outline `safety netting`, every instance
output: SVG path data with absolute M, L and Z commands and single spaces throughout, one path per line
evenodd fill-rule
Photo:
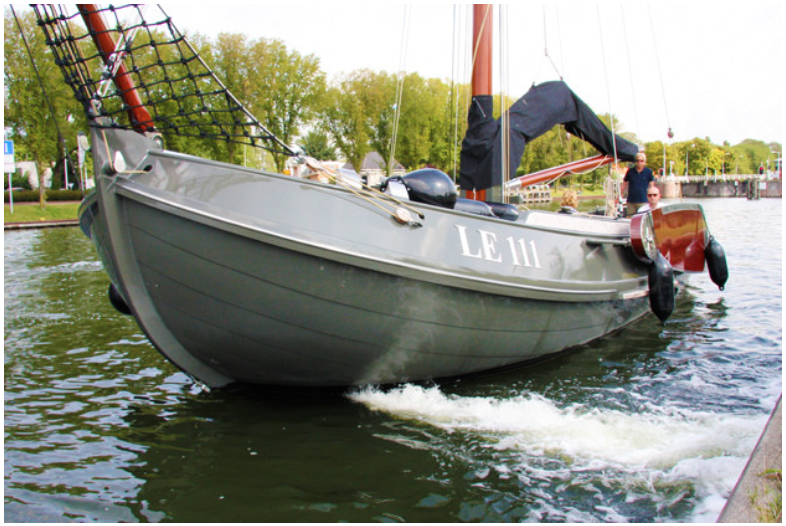
M 131 129 L 141 132 L 155 131 L 166 137 L 180 137 L 234 143 L 263 148 L 273 152 L 293 155 L 293 151 L 265 128 L 224 85 L 186 37 L 176 27 L 161 7 L 150 5 L 114 5 L 71 4 L 72 14 L 65 5 L 33 5 L 39 24 L 67 83 L 83 106 L 91 126 Z

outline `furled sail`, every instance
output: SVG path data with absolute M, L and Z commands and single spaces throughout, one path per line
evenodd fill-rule
M 591 144 L 602 154 L 613 155 L 624 161 L 633 161 L 638 149 L 637 145 L 612 133 L 586 104 L 562 81 L 553 81 L 534 86 L 508 109 L 510 132 L 509 174 L 514 174 L 521 160 L 525 145 L 558 124 L 564 124 L 567 131 Z M 474 96 L 468 115 L 468 129 L 462 145 L 459 187 L 468 190 L 481 190 L 500 185 L 502 181 L 502 132 L 500 121 L 493 118 L 493 96 L 489 95 Z M 616 152 L 613 146 L 616 137 Z

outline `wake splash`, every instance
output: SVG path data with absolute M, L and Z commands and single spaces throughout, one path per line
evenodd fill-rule
M 563 408 L 541 395 L 528 393 L 504 400 L 486 397 L 464 397 L 444 394 L 436 387 L 425 388 L 409 384 L 391 391 L 383 391 L 377 388 L 366 388 L 347 396 L 354 401 L 397 418 L 415 420 L 452 432 L 460 431 L 484 435 L 494 440 L 493 448 L 524 451 L 532 454 L 556 453 L 578 459 L 599 460 L 611 463 L 664 469 L 672 467 L 682 460 L 723 456 L 748 456 L 766 420 L 763 416 L 731 416 L 674 408 L 644 406 L 638 414 L 576 404 Z
M 689 505 L 692 521 L 714 522 L 721 511 L 759 436 L 768 417 L 721 414 L 645 403 L 634 413 L 576 403 L 563 407 L 537 393 L 524 393 L 508 399 L 447 395 L 438 388 L 406 385 L 392 390 L 366 388 L 347 395 L 353 401 L 402 421 L 428 425 L 443 431 L 443 444 L 432 444 L 441 433 L 425 432 L 423 440 L 443 453 L 464 457 L 471 469 L 482 471 L 481 464 L 502 476 L 518 478 L 521 492 L 528 492 L 535 485 L 543 487 L 549 498 L 538 499 L 529 518 L 533 520 L 569 519 L 561 513 L 576 505 L 566 496 L 575 490 L 603 488 L 595 506 L 604 501 L 611 515 L 582 515 L 580 522 L 618 518 L 636 519 L 623 511 L 630 507 L 645 508 L 652 518 L 666 519 L 671 513 L 664 508 Z M 560 493 L 566 489 L 564 502 L 560 502 Z M 401 442 L 411 444 L 412 437 Z

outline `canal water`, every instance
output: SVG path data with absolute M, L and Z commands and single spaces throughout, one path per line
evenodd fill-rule
M 106 299 L 108 281 L 88 240 L 76 228 L 7 232 L 4 236 L 4 467 L 5 521 L 152 522 L 435 521 L 714 522 L 747 460 L 782 389 L 782 200 L 702 199 L 711 228 L 727 252 L 731 279 L 721 293 L 704 274 L 691 277 L 670 319 L 662 325 L 653 315 L 618 333 L 547 362 L 503 372 L 437 383 L 342 391 L 241 388 L 206 391 L 164 360 L 150 345 L 132 320 L 115 312 Z

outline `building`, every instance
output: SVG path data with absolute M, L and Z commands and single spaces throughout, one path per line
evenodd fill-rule
M 365 156 L 362 167 L 359 174 L 363 176 L 369 186 L 379 186 L 388 176 L 383 159 L 378 152 L 370 152 Z M 393 164 L 394 166 L 391 175 L 404 176 L 407 172 L 403 165 L 394 160 Z M 354 170 L 351 164 L 347 163 L 341 168 Z

